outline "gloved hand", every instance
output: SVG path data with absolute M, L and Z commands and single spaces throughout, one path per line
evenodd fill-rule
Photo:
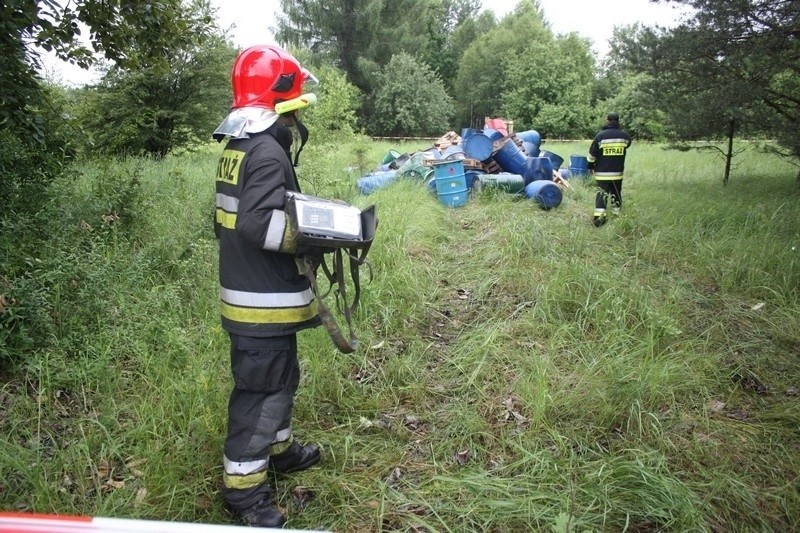
M 322 260 L 322 255 L 310 254 L 299 254 L 295 256 L 295 261 L 299 274 L 304 275 L 315 272 Z

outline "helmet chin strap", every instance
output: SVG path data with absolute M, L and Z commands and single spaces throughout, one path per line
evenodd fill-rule
M 299 165 L 299 157 L 302 150 L 308 139 L 309 135 L 308 129 L 304 125 L 299 119 L 296 113 L 295 113 L 293 118 L 300 138 L 300 142 L 299 146 L 296 151 L 293 163 L 293 166 L 296 167 Z
M 295 114 L 297 113 L 286 113 L 280 115 L 273 135 L 286 153 L 289 160 L 293 167 L 299 166 L 299 155 L 307 141 L 309 136 L 308 130 Z M 293 142 L 295 138 L 299 138 L 299 143 Z M 295 146 L 294 157 L 292 154 L 292 147 Z

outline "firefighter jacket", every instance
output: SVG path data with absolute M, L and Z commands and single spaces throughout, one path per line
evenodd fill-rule
M 594 171 L 595 180 L 623 180 L 624 166 L 627 149 L 631 143 L 631 139 L 629 135 L 618 128 L 617 123 L 610 123 L 605 125 L 595 137 L 589 149 L 588 162 L 589 169 Z
M 275 124 L 265 131 L 229 140 L 219 160 L 216 176 L 216 205 L 214 226 L 219 243 L 219 270 L 222 324 L 229 333 L 254 337 L 281 336 L 321 324 L 309 279 L 299 273 L 293 255 L 296 247 L 284 209 L 286 191 L 299 191 L 299 185 L 285 148 L 275 139 L 281 127 Z

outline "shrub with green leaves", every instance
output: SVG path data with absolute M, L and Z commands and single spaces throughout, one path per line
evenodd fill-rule
M 37 93 L 39 98 L 33 101 L 27 111 L 28 119 L 34 126 L 28 127 L 8 123 L 0 132 L 0 205 L 4 206 L 0 217 L 0 227 L 3 218 L 15 213 L 34 213 L 41 207 L 48 196 L 48 185 L 57 177 L 66 172 L 75 155 L 75 138 L 79 135 L 79 131 L 67 113 L 68 97 L 64 89 L 42 84 Z M 48 135 L 41 135 L 41 131 L 46 131 Z
M 353 85 L 348 82 L 344 73 L 337 69 L 327 66 L 314 67 L 314 75 L 320 79 L 320 85 L 311 89 L 317 96 L 317 103 L 302 111 L 300 115 L 302 120 L 308 127 L 313 142 L 326 142 L 348 140 L 353 136 L 357 128 L 357 112 L 360 106 L 360 91 Z
M 448 95 L 441 79 L 428 65 L 406 53 L 400 53 L 395 55 L 377 76 L 374 95 L 374 123 L 368 124 L 367 128 L 369 132 L 380 135 L 437 136 L 451 129 L 450 120 L 454 113 L 453 99 Z

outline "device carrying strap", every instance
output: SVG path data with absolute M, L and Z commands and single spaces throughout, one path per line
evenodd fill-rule
M 296 202 L 298 197 L 291 195 L 287 202 L 287 213 L 298 243 L 298 253 L 296 260 L 299 272 L 307 277 L 317 300 L 318 313 L 336 347 L 343 353 L 353 353 L 358 347 L 358 340 L 354 333 L 352 318 L 360 300 L 360 267 L 366 264 L 371 269 L 366 257 L 375 236 L 378 222 L 374 204 L 360 211 L 362 236 L 361 240 L 335 239 L 302 233 L 298 231 Z M 329 307 L 324 303 L 324 298 L 335 288 L 338 310 L 345 318 L 348 327 L 349 339 L 345 337 Z M 317 282 L 317 271 L 320 266 L 330 284 L 325 294 L 321 294 Z M 353 288 L 352 302 L 348 303 L 347 281 L 345 277 L 345 255 L 348 259 L 350 275 Z M 332 268 L 324 259 L 329 253 L 332 257 Z
M 365 264 L 369 267 L 365 260 L 369 246 L 359 249 L 347 249 L 337 248 L 332 253 L 333 265 L 331 270 L 323 255 L 305 255 L 299 258 L 302 262 L 301 270 L 308 278 L 317 300 L 318 313 L 335 346 L 343 353 L 352 353 L 357 350 L 359 342 L 354 332 L 352 317 L 358 305 L 360 297 L 360 266 Z M 349 338 L 344 335 L 329 307 L 325 304 L 324 299 L 334 287 L 339 311 L 345 318 L 348 330 Z M 352 302 L 348 303 L 344 258 L 345 253 L 348 257 L 350 273 L 353 285 L 353 293 Z M 322 270 L 331 285 L 324 295 L 320 293 L 317 281 L 317 270 L 320 265 Z

